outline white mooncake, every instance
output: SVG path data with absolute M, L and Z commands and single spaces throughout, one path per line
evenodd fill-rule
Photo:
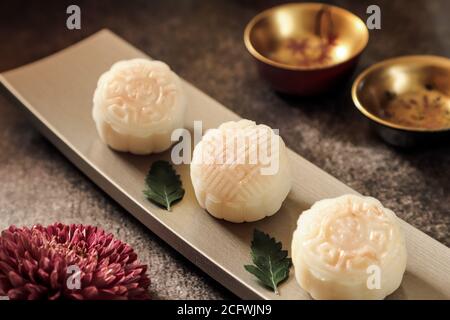
M 116 63 L 99 78 L 93 101 L 93 117 L 101 139 L 113 149 L 138 154 L 147 154 L 164 151 L 172 145 L 171 134 L 174 129 L 183 127 L 186 102 L 179 77 L 163 62 L 144 59 L 133 59 Z
M 386 208 L 375 198 L 352 195 L 345 195 L 337 198 L 318 201 L 311 208 L 300 215 L 292 243 L 292 257 L 296 278 L 301 287 L 305 290 L 315 299 L 382 299 L 396 290 L 400 286 L 406 266 L 407 256 L 404 235 L 399 225 L 398 219 L 392 211 Z
M 287 150 L 283 141 L 270 127 L 263 125 L 256 125 L 254 121 L 244 120 L 223 123 L 219 128 L 208 130 L 194 150 L 191 166 L 191 178 L 197 199 L 201 207 L 205 209 L 215 217 L 237 223 L 255 221 L 274 214 L 278 211 L 291 188 L 291 176 Z

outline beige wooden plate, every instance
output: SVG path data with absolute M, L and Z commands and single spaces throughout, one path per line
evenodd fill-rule
M 151 230 L 211 276 L 240 297 L 245 298 L 280 299 L 309 299 L 309 295 L 297 285 L 292 269 L 290 278 L 280 288 L 280 297 L 274 294 L 259 285 L 252 275 L 244 270 L 243 265 L 250 262 L 250 243 L 253 229 L 258 228 L 281 240 L 286 248 L 290 248 L 292 234 L 299 214 L 320 199 L 356 192 L 293 152 L 290 153 L 295 179 L 293 189 L 278 214 L 256 223 L 233 224 L 215 219 L 201 209 L 197 203 L 191 184 L 188 165 L 178 166 L 186 192 L 185 198 L 169 213 L 149 203 L 143 196 L 144 177 L 152 162 L 160 158 L 169 159 L 170 152 L 155 156 L 134 156 L 112 151 L 99 140 L 91 115 L 92 99 L 98 77 L 118 60 L 147 56 L 106 29 L 69 48 L 32 64 L 1 74 L 0 79 L 3 84 L 29 113 L 40 131 L 92 180 Z M 450 299 L 450 249 L 403 221 L 402 225 L 406 233 L 408 253 L 408 267 L 401 286 L 390 298 L 401 299 Z M 192 128 L 194 120 L 202 120 L 205 128 L 215 127 L 225 121 L 239 119 L 238 116 L 188 83 L 184 82 L 189 101 L 186 123 L 188 128 Z

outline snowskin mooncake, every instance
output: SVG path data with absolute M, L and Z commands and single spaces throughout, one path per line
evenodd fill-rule
M 171 136 L 173 130 L 183 127 L 186 102 L 179 77 L 163 62 L 144 59 L 133 59 L 115 63 L 112 67 L 99 78 L 93 101 L 93 116 L 97 129 L 102 140 L 113 149 L 138 154 L 147 154 L 164 151 L 172 145 Z
M 197 199 L 201 207 L 217 218 L 237 223 L 255 221 L 274 214 L 280 209 L 291 188 L 291 176 L 287 150 L 283 141 L 270 127 L 263 125 L 256 125 L 254 121 L 244 120 L 223 123 L 216 129 L 208 130 L 194 150 L 191 166 L 191 178 Z
M 386 208 L 375 198 L 352 195 L 345 195 L 340 197 L 318 201 L 308 210 L 304 211 L 299 218 L 292 242 L 292 257 L 296 278 L 301 287 L 315 299 L 382 299 L 396 290 L 400 286 L 406 267 L 407 256 L 404 236 L 396 216 L 392 211 Z

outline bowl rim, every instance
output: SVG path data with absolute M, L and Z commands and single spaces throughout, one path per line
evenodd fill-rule
M 254 58 L 261 62 L 280 69 L 302 71 L 309 71 L 329 69 L 346 63 L 359 56 L 364 50 L 367 47 L 369 39 L 369 31 L 363 20 L 355 14 L 348 10 L 337 6 L 318 2 L 303 2 L 301 3 L 287 3 L 275 6 L 274 6 L 259 13 L 250 20 L 247 24 L 244 31 L 244 43 L 247 50 Z M 320 7 L 326 6 L 350 15 L 360 21 L 364 27 L 365 41 L 361 48 L 346 59 L 340 62 L 322 66 L 300 66 L 282 63 L 268 58 L 259 52 L 253 45 L 250 39 L 250 34 L 255 24 L 265 17 L 271 14 L 272 12 L 284 7 L 295 7 L 321 6 Z
M 402 62 L 428 62 L 429 64 L 442 66 L 448 68 L 450 71 L 450 59 L 443 56 L 431 55 L 406 55 L 387 59 L 386 59 L 372 65 L 360 73 L 353 82 L 351 90 L 351 94 L 353 102 L 357 109 L 365 116 L 372 121 L 390 128 L 411 132 L 443 132 L 450 131 L 450 127 L 438 129 L 433 129 L 421 127 L 406 126 L 390 121 L 384 119 L 378 116 L 366 109 L 358 97 L 358 88 L 368 75 L 379 69 Z

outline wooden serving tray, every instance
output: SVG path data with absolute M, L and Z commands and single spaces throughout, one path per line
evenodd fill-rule
M 107 30 L 103 30 L 71 47 L 44 59 L 0 75 L 0 81 L 28 112 L 38 129 L 70 160 L 101 188 L 156 234 L 207 273 L 241 298 L 272 299 L 310 299 L 309 295 L 298 286 L 292 269 L 288 280 L 280 286 L 279 296 L 260 286 L 253 276 L 244 270 L 243 265 L 251 262 L 250 255 L 250 244 L 253 229 L 258 228 L 281 240 L 286 249 L 290 249 L 292 236 L 299 214 L 318 200 L 356 192 L 293 152 L 289 152 L 293 168 L 294 184 L 291 192 L 278 213 L 271 217 L 255 223 L 234 224 L 215 219 L 198 206 L 190 180 L 189 166 L 181 165 L 176 168 L 182 179 L 186 194 L 183 200 L 174 206 L 172 212 L 165 211 L 148 202 L 143 196 L 144 178 L 152 162 L 157 159 L 170 159 L 170 152 L 148 156 L 137 156 L 114 152 L 100 141 L 91 114 L 93 93 L 99 76 L 118 60 L 148 56 Z M 403 221 L 401 221 L 407 239 L 408 259 L 407 271 L 400 288 L 388 298 L 397 299 L 450 299 L 450 249 Z M 189 102 L 186 123 L 187 128 L 193 128 L 193 120 L 202 120 L 204 129 L 215 127 L 226 121 L 240 119 L 237 115 L 188 83 L 184 82 Z

